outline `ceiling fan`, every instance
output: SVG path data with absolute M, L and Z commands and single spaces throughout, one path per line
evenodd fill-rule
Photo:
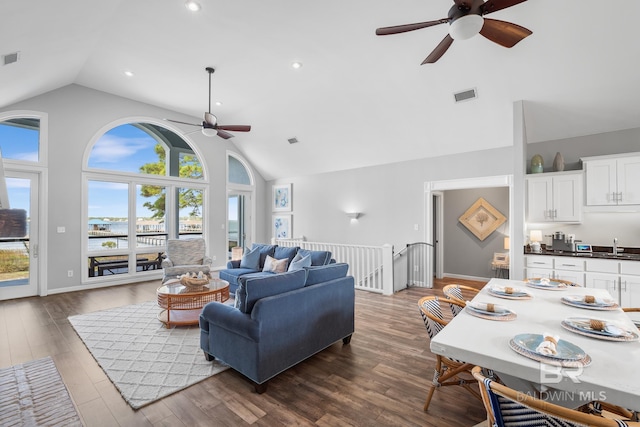
M 244 132 L 248 132 L 251 130 L 251 126 L 247 125 L 224 125 L 218 124 L 216 116 L 211 113 L 211 76 L 215 71 L 215 69 L 211 67 L 204 68 L 209 74 L 209 111 L 204 113 L 204 121 L 200 124 L 196 124 L 174 120 L 166 119 L 165 120 L 176 123 L 184 124 L 192 126 L 198 126 L 202 128 L 202 133 L 207 136 L 212 136 L 216 135 L 224 139 L 228 139 L 235 136 L 226 131 Z
M 483 16 L 521 3 L 527 0 L 468 0 L 467 0 L 453 0 L 454 4 L 449 10 L 447 18 L 418 23 L 379 28 L 376 31 L 376 35 L 389 35 L 412 31 L 445 23 L 449 23 L 449 33 L 445 37 L 421 64 L 434 63 L 444 54 L 454 41 L 467 39 L 479 33 L 486 38 L 502 46 L 510 48 L 526 37 L 532 34 L 530 30 L 513 23 L 493 19 L 483 18 Z

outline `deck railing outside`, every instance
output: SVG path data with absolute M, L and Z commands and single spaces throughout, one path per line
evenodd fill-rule
M 348 274 L 354 277 L 355 288 L 389 295 L 393 294 L 394 290 L 393 279 L 393 247 L 388 244 L 380 246 L 371 246 L 313 242 L 309 242 L 302 238 L 292 239 L 272 239 L 272 244 L 288 247 L 298 246 L 304 249 L 330 251 L 336 262 L 349 264 Z

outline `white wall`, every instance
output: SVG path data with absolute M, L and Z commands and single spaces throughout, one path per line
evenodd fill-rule
M 48 199 L 48 212 L 43 213 L 42 219 L 46 221 L 48 247 L 41 247 L 40 252 L 48 257 L 48 271 L 41 273 L 47 279 L 49 291 L 80 286 L 80 272 L 86 268 L 86 261 L 81 258 L 81 248 L 84 244 L 81 238 L 82 231 L 86 224 L 81 217 L 82 207 L 82 161 L 89 142 L 101 128 L 117 120 L 132 117 L 146 117 L 158 120 L 168 117 L 191 122 L 195 118 L 76 85 L 71 85 L 4 108 L 0 111 L 31 110 L 47 113 L 49 118 Z M 208 138 L 197 132 L 189 136 L 193 142 L 194 147 L 204 161 L 210 184 L 209 203 L 204 208 L 211 227 L 207 234 L 209 254 L 217 257 L 217 265 L 226 265 L 226 231 L 221 227 L 226 224 L 226 150 L 238 152 L 231 140 L 227 141 L 220 138 Z M 258 208 L 265 205 L 265 183 L 258 172 L 253 170 L 256 182 Z M 267 235 L 264 229 L 265 220 L 261 218 L 262 211 L 258 209 L 257 236 Z M 67 277 L 67 269 L 79 272 L 71 278 Z M 65 233 L 56 233 L 58 225 L 67 228 Z
M 272 181 L 268 185 L 291 182 L 293 197 L 293 236 L 298 237 L 303 235 L 311 241 L 372 245 L 393 244 L 397 251 L 410 242 L 424 241 L 424 226 L 431 223 L 431 213 L 424 214 L 424 182 L 513 174 L 513 151 L 510 147 L 451 156 L 415 160 L 406 162 Z M 346 211 L 356 211 L 364 213 L 357 221 L 352 222 L 346 215 Z M 268 213 L 271 208 L 269 202 L 265 205 Z M 413 230 L 416 223 L 419 230 Z

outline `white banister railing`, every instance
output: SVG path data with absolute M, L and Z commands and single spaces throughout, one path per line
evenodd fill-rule
M 389 295 L 393 294 L 394 289 L 393 282 L 393 247 L 388 244 L 381 246 L 370 246 L 312 242 L 305 241 L 304 238 L 295 239 L 272 239 L 272 244 L 288 247 L 298 247 L 309 250 L 315 250 L 330 251 L 336 262 L 349 264 L 348 274 L 354 277 L 355 288 Z

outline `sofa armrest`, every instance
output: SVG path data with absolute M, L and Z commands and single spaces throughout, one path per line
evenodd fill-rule
M 202 263 L 202 264 L 207 266 L 211 266 L 213 262 L 212 258 L 208 256 L 204 256 Z
M 200 317 L 200 322 L 201 328 L 209 331 L 215 334 L 215 328 L 223 329 L 249 339 L 255 342 L 259 342 L 260 338 L 260 327 L 259 322 L 253 319 L 249 315 L 242 312 L 234 307 L 216 302 L 211 302 L 204 307 Z M 208 324 L 207 330 L 203 326 L 203 321 Z
M 241 260 L 231 260 L 227 262 L 227 269 L 232 269 L 239 268 L 240 266 Z
M 162 268 L 173 267 L 173 263 L 169 258 L 165 256 L 161 263 L 161 266 Z

